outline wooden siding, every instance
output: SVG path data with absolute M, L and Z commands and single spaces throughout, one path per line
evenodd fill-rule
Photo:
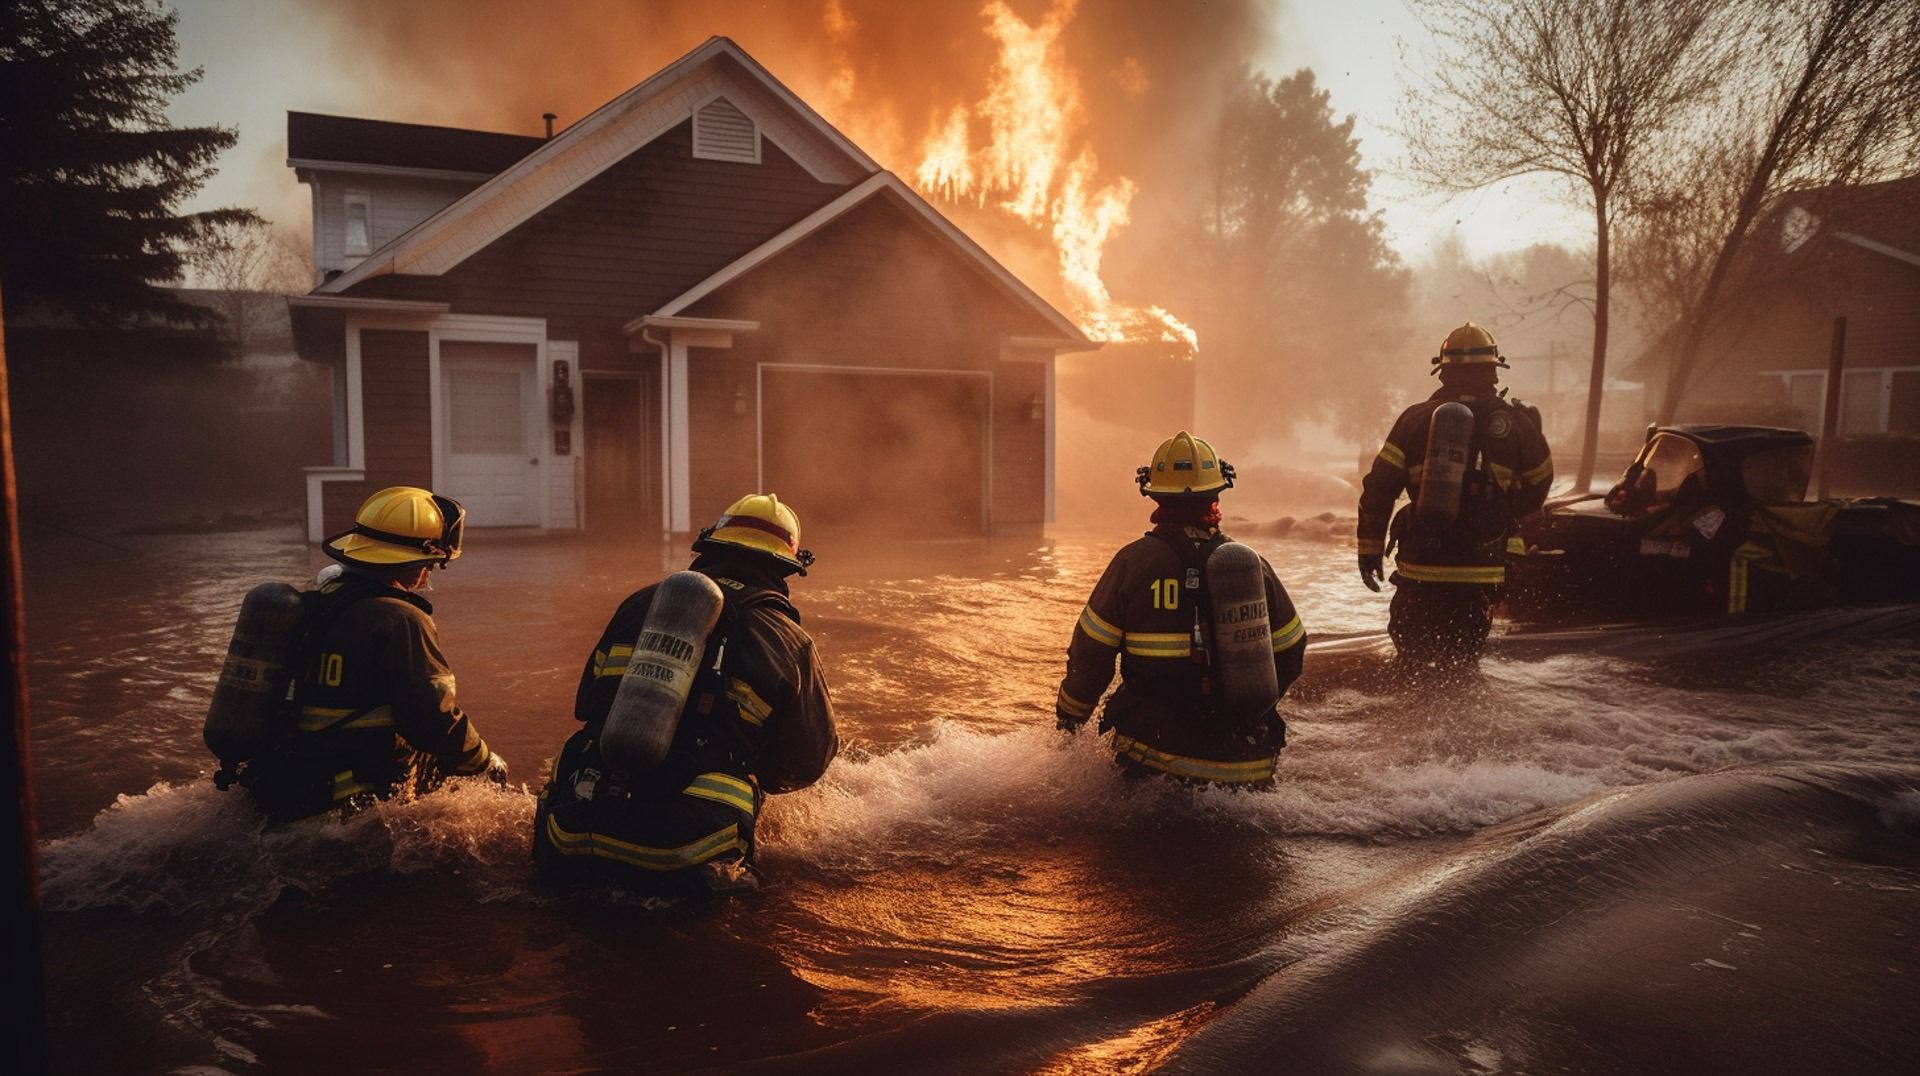
M 321 172 L 312 179 L 315 196 L 314 245 L 316 264 L 322 272 L 345 269 L 365 256 L 348 257 L 345 252 L 345 194 L 351 189 L 369 194 L 373 249 L 378 249 L 475 188 L 478 182 L 415 179 L 387 176 L 355 176 Z
M 711 518 L 756 480 L 755 371 L 760 363 L 985 371 L 993 376 L 992 521 L 995 529 L 1038 529 L 1044 517 L 1044 421 L 1031 418 L 1033 400 L 1045 392 L 1043 365 L 1000 361 L 1001 341 L 1006 335 L 1051 335 L 1050 327 L 1029 309 L 1014 302 L 897 206 L 877 198 L 693 306 L 689 315 L 760 320 L 762 330 L 737 336 L 731 349 L 694 350 L 689 363 L 691 510 L 695 522 Z M 734 393 L 743 387 L 749 397 L 748 415 L 733 415 Z M 844 402 L 850 423 L 859 421 L 858 405 Z M 767 446 L 767 452 L 794 451 L 793 446 Z
M 653 357 L 632 355 L 622 327 L 632 319 L 651 312 L 837 196 L 845 187 L 818 182 L 774 144 L 766 142 L 761 164 L 694 159 L 690 120 L 652 141 L 444 275 L 441 291 L 455 312 L 548 318 L 550 338 L 579 340 L 581 368 L 603 370 L 653 368 Z
M 1786 409 L 1781 382 L 1763 375 L 1770 371 L 1827 369 L 1834 317 L 1848 318 L 1845 365 L 1848 371 L 1920 365 L 1920 267 L 1839 241 L 1826 240 L 1790 278 L 1775 281 L 1749 295 L 1707 340 L 1701 361 L 1708 368 L 1682 400 L 1680 421 L 1768 420 L 1817 427 L 1820 416 L 1797 416 Z
M 422 331 L 361 330 L 361 361 L 365 434 L 365 479 L 358 482 L 329 482 L 323 484 L 323 520 L 328 534 L 349 528 L 361 503 L 373 492 L 392 485 L 431 486 L 432 476 L 428 334 Z

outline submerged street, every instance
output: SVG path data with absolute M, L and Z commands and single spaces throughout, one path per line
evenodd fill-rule
M 436 1062 L 474 1071 L 862 1066 L 980 1071 L 1269 1070 L 1291 1056 L 1305 1069 L 1642 1071 L 1676 1063 L 1656 1024 L 1689 1023 L 1688 1057 L 1712 1070 L 1813 1063 L 1844 1072 L 1920 1059 L 1900 986 L 1920 971 L 1911 896 L 1920 883 L 1920 646 L 1912 638 L 1809 642 L 1759 653 L 1675 650 L 1667 660 L 1494 655 L 1464 684 L 1402 684 L 1363 640 L 1315 662 L 1288 698 L 1291 740 L 1273 793 L 1243 794 L 1122 782 L 1096 738 L 1056 733 L 1050 710 L 1069 630 L 1102 564 L 1132 531 L 871 550 L 819 536 L 820 564 L 794 590 L 833 687 L 844 748 L 819 786 L 770 801 L 760 833 L 766 888 L 717 907 L 664 904 L 602 889 L 554 895 L 535 887 L 525 848 L 540 771 L 567 734 L 579 666 L 618 599 L 685 561 L 679 550 L 476 534 L 430 595 L 465 706 L 513 768 L 509 791 L 474 785 L 335 822 L 264 833 L 246 801 L 214 790 L 199 727 L 240 596 L 254 581 L 307 579 L 325 561 L 289 529 L 30 543 L 29 635 L 56 1067 L 62 1070 L 338 1069 L 338 1028 L 353 1027 L 355 1066 Z M 1285 580 L 1316 643 L 1380 630 L 1386 601 L 1361 589 L 1336 541 L 1249 539 Z

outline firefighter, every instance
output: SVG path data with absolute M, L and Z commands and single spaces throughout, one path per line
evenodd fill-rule
M 1358 570 L 1364 585 L 1378 593 L 1388 546 L 1398 543 L 1388 630 L 1399 654 L 1412 661 L 1453 666 L 1472 663 L 1482 650 L 1491 630 L 1491 609 L 1506 579 L 1506 560 L 1517 520 L 1542 507 L 1553 478 L 1553 465 L 1536 409 L 1505 398 L 1505 390 L 1497 388 L 1497 370 L 1508 367 L 1490 331 L 1469 321 L 1449 334 L 1432 362 L 1442 385 L 1431 397 L 1408 408 L 1398 417 L 1363 482 L 1357 524 Z M 1403 489 L 1411 501 L 1396 517 L 1392 510 Z
M 758 884 L 753 862 L 755 824 L 764 796 L 803 789 L 818 780 L 839 749 L 829 691 L 815 647 L 789 597 L 788 576 L 804 575 L 814 556 L 799 545 L 800 524 L 795 511 L 772 494 L 750 494 L 736 501 L 694 541 L 690 571 L 711 580 L 717 593 L 704 648 L 695 640 L 688 657 L 695 670 L 681 706 L 676 706 L 664 758 L 648 768 L 621 770 L 607 761 L 620 756 L 603 736 L 624 713 L 623 676 L 661 617 L 677 612 L 655 599 L 676 594 L 674 576 L 635 592 L 618 606 L 586 662 L 578 685 L 574 717 L 584 725 L 568 739 L 539 798 L 534 824 L 533 855 L 540 878 L 549 882 L 612 881 L 641 890 L 679 895 L 752 889 Z
M 1149 465 L 1137 471 L 1140 492 L 1154 501 L 1153 529 L 1116 553 L 1095 586 L 1072 633 L 1065 676 L 1056 697 L 1056 726 L 1071 733 L 1091 719 L 1114 674 L 1114 656 L 1119 653 L 1121 682 L 1101 712 L 1099 731 L 1112 730 L 1116 760 L 1130 776 L 1163 775 L 1194 782 L 1259 789 L 1271 785 L 1287 730 L 1275 704 L 1301 672 L 1306 634 L 1285 589 L 1264 559 L 1245 551 L 1253 595 L 1264 596 L 1265 626 L 1258 641 L 1257 660 L 1272 665 L 1267 700 L 1234 713 L 1223 710 L 1219 662 L 1222 641 L 1208 601 L 1221 582 L 1207 568 L 1229 539 L 1220 532 L 1219 493 L 1233 485 L 1233 470 L 1207 442 L 1182 431 L 1160 444 Z
M 284 821 L 337 812 L 345 815 L 407 788 L 430 792 L 451 775 L 483 775 L 500 784 L 506 781 L 506 761 L 491 750 L 456 701 L 454 675 L 439 645 L 430 603 L 420 595 L 432 572 L 460 556 L 465 511 L 458 502 L 415 487 L 390 487 L 374 494 L 362 505 L 351 528 L 328 539 L 322 547 L 343 569 L 303 595 L 305 640 L 300 649 L 292 718 L 285 733 L 242 772 L 239 779 L 269 816 Z

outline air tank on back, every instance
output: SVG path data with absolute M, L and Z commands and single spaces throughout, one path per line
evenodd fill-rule
M 243 600 L 229 648 L 203 726 L 203 740 L 221 761 L 224 775 L 268 746 L 281 730 L 284 705 L 304 627 L 304 609 L 299 592 L 284 583 L 263 583 L 250 590 Z
M 1222 714 L 1236 721 L 1271 711 L 1279 697 L 1263 563 L 1257 553 L 1241 543 L 1229 541 L 1218 546 L 1206 560 L 1206 585 L 1213 616 L 1214 698 Z
M 715 581 L 697 572 L 682 571 L 670 574 L 658 585 L 600 733 L 600 749 L 609 766 L 621 773 L 638 773 L 653 769 L 664 760 L 673 741 L 709 636 L 720 617 L 724 599 Z
M 1450 401 L 1441 405 L 1432 412 L 1423 472 L 1414 509 L 1416 520 L 1421 527 L 1438 530 L 1451 526 L 1458 517 L 1475 426 L 1473 411 L 1463 404 Z

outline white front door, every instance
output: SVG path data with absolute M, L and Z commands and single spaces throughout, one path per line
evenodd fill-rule
M 532 346 L 445 341 L 441 345 L 442 404 L 445 415 L 442 442 L 446 494 L 462 502 L 468 510 L 468 526 L 541 526 L 542 459 L 535 375 L 535 350 Z

